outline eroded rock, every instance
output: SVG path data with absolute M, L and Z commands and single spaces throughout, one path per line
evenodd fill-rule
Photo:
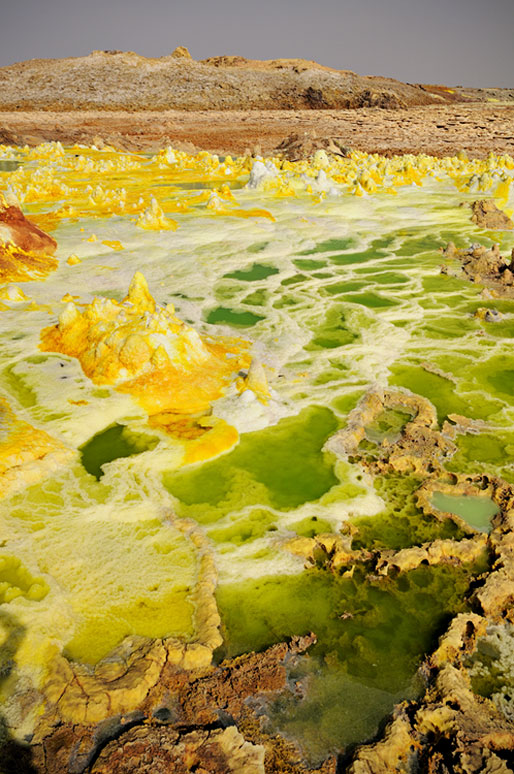
M 439 647 L 426 663 L 424 672 L 428 677 L 428 689 L 419 702 L 406 702 L 398 708 L 381 741 L 360 748 L 349 770 L 350 774 L 380 774 L 387 771 L 404 772 L 424 771 L 442 774 L 450 771 L 465 774 L 480 774 L 485 771 L 510 771 L 503 764 L 514 748 L 514 724 L 500 713 L 493 702 L 474 693 L 472 689 L 470 675 L 465 665 L 476 648 L 478 638 L 486 632 L 487 620 L 471 613 L 458 615 L 453 621 L 448 631 L 441 639 Z
M 330 136 L 326 136 L 318 137 L 315 132 L 301 134 L 294 133 L 285 138 L 275 149 L 275 153 L 283 156 L 291 161 L 296 161 L 314 157 L 316 153 L 321 151 L 339 157 L 345 158 L 349 156 L 350 150 L 346 145 L 342 137 Z
M 461 613 L 454 618 L 435 651 L 426 661 L 421 670 L 427 681 L 427 689 L 420 701 L 406 702 L 397 707 L 382 739 L 374 744 L 362 746 L 357 752 L 349 770 L 350 774 L 380 774 L 387 771 L 410 773 L 424 771 L 445 774 L 450 771 L 465 774 L 481 774 L 485 772 L 507 773 L 512 770 L 505 763 L 511 761 L 514 748 L 514 715 L 511 711 L 510 696 L 511 692 L 509 664 L 501 671 L 495 665 L 495 659 L 500 657 L 502 648 L 487 639 L 510 636 L 514 594 L 514 531 L 514 509 L 506 507 L 512 504 L 513 487 L 496 479 L 492 484 L 498 501 L 504 502 L 504 509 L 495 519 L 488 545 L 493 557 L 492 568 L 472 595 L 471 602 L 480 608 L 480 612 Z M 490 698 L 475 691 L 477 676 L 498 686 L 498 692 Z M 499 670 L 503 675 L 498 682 Z
M 107 772 L 114 774 L 133 771 L 133 762 L 137 761 L 138 773 L 165 774 L 173 770 L 174 774 L 189 774 L 192 769 L 200 774 L 264 774 L 264 747 L 247 742 L 233 725 L 225 729 L 203 730 L 182 734 L 167 727 L 139 726 L 130 730 L 124 735 L 121 743 L 117 740 L 110 742 L 102 752 L 90 770 L 92 774 L 103 774 Z
M 453 242 L 449 242 L 443 252 L 444 258 L 455 259 L 461 261 L 461 269 L 459 275 L 465 277 L 475 283 L 485 285 L 496 296 L 514 297 L 514 275 L 511 269 L 512 257 L 508 259 L 501 256 L 499 245 L 495 244 L 489 249 L 481 245 L 472 245 L 468 248 L 460 249 L 456 248 Z M 442 266 L 441 273 L 449 273 L 448 266 Z M 512 254 L 514 255 L 514 248 Z
M 423 475 L 431 474 L 441 469 L 443 459 L 452 455 L 456 448 L 449 437 L 439 431 L 436 411 L 430 402 L 423 397 L 406 392 L 386 389 L 382 390 L 375 389 L 368 392 L 349 415 L 347 425 L 327 442 L 325 448 L 339 455 L 359 460 L 374 473 L 397 472 L 402 473 L 411 472 Z M 359 446 L 366 438 L 366 429 L 387 409 L 403 409 L 412 417 L 404 426 L 398 439 L 392 443 L 385 437 L 372 454 L 368 454 Z
M 183 46 L 177 46 L 174 50 L 171 55 L 172 58 L 176 58 L 187 59 L 191 60 L 192 57 L 187 47 Z
M 380 574 L 387 575 L 391 569 L 398 572 L 405 572 L 417 568 L 422 564 L 433 565 L 444 563 L 471 563 L 483 556 L 487 541 L 487 536 L 483 534 L 458 541 L 450 539 L 440 539 L 422 545 L 402 549 L 398 551 L 382 551 L 376 565 L 376 571 Z
M 471 219 L 473 223 L 484 229 L 493 229 L 510 230 L 514 228 L 514 224 L 510 218 L 501 210 L 496 205 L 494 199 L 488 199 L 484 200 L 477 200 L 471 204 L 472 215 Z

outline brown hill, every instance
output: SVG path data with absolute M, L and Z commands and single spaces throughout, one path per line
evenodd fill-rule
M 406 84 L 390 78 L 358 75 L 350 71 L 333 69 L 302 59 L 250 60 L 236 56 L 214 57 L 200 62 L 192 60 L 186 48 L 180 47 L 170 55 L 155 59 L 141 56 L 133 52 L 95 51 L 88 56 L 59 59 L 34 59 L 0 68 L 0 110 L 50 110 L 65 111 L 90 109 L 111 110 L 178 110 L 335 109 L 366 107 L 396 108 L 461 101 L 466 101 L 467 97 L 441 86 L 434 87 Z

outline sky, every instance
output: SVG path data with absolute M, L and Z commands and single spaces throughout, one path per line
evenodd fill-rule
M 493 86 L 514 87 L 514 0 L 179 0 L 4 0 L 0 21 L 0 67 L 31 58 L 55 58 L 86 55 L 96 49 L 130 50 L 151 58 L 166 55 L 179 45 L 186 45 L 194 59 L 226 54 L 236 54 L 255 59 L 294 57 L 314 60 L 334 68 L 352 70 L 363 75 L 383 75 L 409 82 L 484 87 Z

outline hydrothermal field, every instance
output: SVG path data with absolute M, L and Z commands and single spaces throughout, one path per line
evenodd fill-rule
M 423 689 L 418 669 L 454 616 L 470 610 L 470 590 L 490 569 L 486 538 L 503 506 L 492 479 L 514 485 L 514 296 L 508 280 L 489 287 L 486 274 L 471 282 L 462 270 L 459 252 L 497 244 L 507 262 L 514 247 L 514 231 L 471 221 L 471 204 L 490 199 L 508 220 L 514 207 L 514 161 L 508 156 L 477 160 L 415 156 L 385 158 L 356 152 L 340 158 L 319 150 L 309 161 L 191 155 L 169 148 L 153 155 L 51 143 L 32 148 L 0 147 L 0 188 L 5 213 L 16 210 L 57 243 L 56 250 L 38 254 L 3 233 L 11 221 L 0 222 L 0 471 L 0 627 L 4 647 L 2 693 L 6 723 L 15 737 L 29 739 L 46 707 L 57 702 L 63 720 L 98 723 L 112 712 L 133 710 L 140 698 L 123 695 L 116 704 L 83 711 L 76 696 L 65 703 L 68 668 L 89 674 L 114 660 L 122 642 L 165 640 L 183 669 L 197 669 L 313 631 L 318 641 L 290 669 L 287 689 L 263 699 L 258 709 L 267 730 L 293 740 L 311 766 L 351 745 L 373 739 L 398 702 L 418 697 Z M 510 674 L 484 694 L 512 713 L 505 688 Z M 412 547 L 427 552 L 418 562 L 396 558 Z M 501 635 L 502 647 L 512 653 L 511 630 Z

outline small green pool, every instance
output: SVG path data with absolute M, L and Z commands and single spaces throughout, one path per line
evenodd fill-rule
M 456 514 L 466 521 L 469 525 L 482 532 L 487 532 L 490 530 L 492 517 L 499 512 L 499 507 L 490 498 L 470 495 L 451 495 L 437 491 L 433 494 L 431 502 L 439 510 Z

